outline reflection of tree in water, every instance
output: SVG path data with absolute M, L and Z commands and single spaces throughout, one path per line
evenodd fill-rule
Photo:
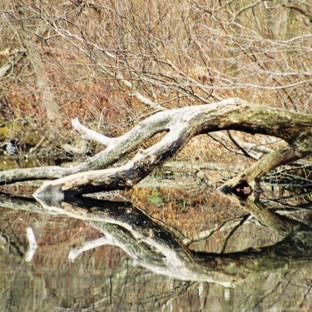
M 76 308 L 89 310 L 106 307 L 112 310 L 136 310 L 167 309 L 171 306 L 188 308 L 192 306 L 201 309 L 208 307 L 208 302 L 219 309 L 220 296 L 224 296 L 221 305 L 225 308 L 239 310 L 261 309 L 275 305 L 279 307 L 281 297 L 285 298 L 289 293 L 290 302 L 282 301 L 282 308 L 293 306 L 298 303 L 303 307 L 310 304 L 308 295 L 312 282 L 306 277 L 311 275 L 310 263 L 312 246 L 310 228 L 306 225 L 277 214 L 272 210 L 261 215 L 265 207 L 254 202 L 249 198 L 241 199 L 241 203 L 245 205 L 244 209 L 255 212 L 262 222 L 283 233 L 284 239 L 273 246 L 224 254 L 217 254 L 193 251 L 186 247 L 192 242 L 161 222 L 152 219 L 141 210 L 126 203 L 115 203 L 83 199 L 78 203 L 61 203 L 44 209 L 34 202 L 21 201 L 11 198 L 1 204 L 11 208 L 53 213 L 59 212 L 78 219 L 82 219 L 104 235 L 71 250 L 69 256 L 74 262 L 59 268 L 54 279 L 24 261 L 23 256 L 27 250 L 22 250 L 14 254 L 9 252 L 9 248 L 4 246 L 5 261 L 15 268 L 13 273 L 6 274 L 7 289 L 15 288 L 10 294 L 3 292 L 6 297 L 23 297 L 23 300 L 34 300 L 33 292 L 42 299 L 41 305 L 55 304 L 69 309 Z M 82 257 L 78 254 L 98 245 L 111 245 L 120 247 L 124 252 L 113 268 L 105 269 L 105 265 L 95 270 L 90 261 L 102 261 L 103 256 L 95 258 Z M 95 285 L 93 281 L 99 269 L 106 273 L 99 273 L 102 277 Z M 21 283 L 29 285 L 29 292 L 15 286 Z M 14 299 L 8 299 L 5 304 L 14 306 Z M 243 217 L 233 231 L 247 220 Z M 113 249 L 112 254 L 119 253 L 118 249 Z M 28 275 L 18 274 L 26 270 Z M 171 275 L 171 279 L 162 277 Z M 219 284 L 227 286 L 220 288 Z

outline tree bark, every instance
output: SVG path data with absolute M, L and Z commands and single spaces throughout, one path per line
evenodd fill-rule
M 259 180 L 262 176 L 278 166 L 303 158 L 312 152 L 312 116 L 275 108 L 258 105 L 235 98 L 213 104 L 196 106 L 159 112 L 140 123 L 126 134 L 118 138 L 109 138 L 95 133 L 74 121 L 74 126 L 87 135 L 107 145 L 106 149 L 84 163 L 74 168 L 62 171 L 71 175 L 46 183 L 33 195 L 37 198 L 51 194 L 57 194 L 60 199 L 71 197 L 86 193 L 116 189 L 129 189 L 151 173 L 153 169 L 172 157 L 176 153 L 195 135 L 221 130 L 239 130 L 253 134 L 258 133 L 283 138 L 288 144 L 281 148 L 264 156 L 257 162 L 233 179 L 225 183 L 220 190 L 224 192 L 235 192 L 242 187 L 248 188 L 250 193 L 259 191 Z M 147 149 L 138 151 L 134 158 L 124 165 L 117 168 L 104 169 L 93 171 L 94 169 L 107 167 L 131 151 L 138 148 L 140 144 L 154 135 L 164 131 L 168 132 L 161 140 Z M 4 174 L 0 179 L 4 181 Z
M 159 112 L 139 123 L 132 130 L 117 138 L 109 138 L 93 131 L 80 124 L 77 120 L 73 120 L 73 126 L 87 137 L 107 145 L 106 149 L 77 166 L 70 168 L 54 167 L 20 169 L 1 172 L 0 183 L 9 183 L 23 180 L 46 179 L 57 179 L 47 182 L 34 193 L 35 198 L 47 198 L 58 201 L 68 198 L 73 198 L 85 193 L 118 189 L 130 189 L 141 180 L 151 173 L 153 169 L 169 159 L 187 144 L 192 137 L 201 134 L 222 130 L 238 130 L 254 134 L 258 133 L 282 138 L 286 145 L 275 151 L 263 156 L 254 164 L 234 178 L 226 182 L 220 189 L 224 193 L 232 193 L 236 195 L 242 191 L 249 194 L 260 191 L 259 180 L 262 176 L 278 166 L 300 159 L 312 153 L 312 115 L 302 114 L 286 110 L 250 103 L 237 98 L 233 98 L 218 103 L 187 107 L 179 109 L 169 110 Z M 167 132 L 157 143 L 144 150 L 139 148 L 142 143 L 160 132 Z M 138 153 L 124 165 L 114 168 L 105 169 L 135 149 Z

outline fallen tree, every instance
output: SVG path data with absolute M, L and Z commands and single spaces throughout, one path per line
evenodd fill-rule
M 77 120 L 73 120 L 73 126 L 86 137 L 100 142 L 106 146 L 105 150 L 77 166 L 71 168 L 51 167 L 12 170 L 1 172 L 1 183 L 25 180 L 55 179 L 45 182 L 33 195 L 41 205 L 9 198 L 7 203 L 1 204 L 16 209 L 28 209 L 35 212 L 58 213 L 83 220 L 104 234 L 102 238 L 87 243 L 69 253 L 69 258 L 73 260 L 81 253 L 88 249 L 108 244 L 120 247 L 138 264 L 156 273 L 170 276 L 176 279 L 191 281 L 208 281 L 230 287 L 240 283 L 245 279 L 268 275 L 268 262 L 274 271 L 283 269 L 287 262 L 294 269 L 310 260 L 311 232 L 310 225 L 281 214 L 265 206 L 260 200 L 260 180 L 266 173 L 280 165 L 296 161 L 312 153 L 312 116 L 249 103 L 236 98 L 217 103 L 159 112 L 141 122 L 129 132 L 118 138 L 109 138 L 93 131 L 80 124 Z M 274 246 L 264 247 L 256 250 L 250 249 L 235 253 L 219 254 L 193 251 L 188 245 L 193 241 L 160 221 L 152 218 L 141 209 L 125 202 L 113 202 L 95 201 L 81 196 L 87 193 L 120 189 L 130 189 L 165 161 L 169 159 L 182 148 L 194 136 L 221 130 L 233 130 L 276 136 L 285 140 L 285 145 L 270 153 L 265 154 L 252 165 L 232 179 L 225 182 L 219 189 L 237 203 L 261 223 L 282 234 L 285 238 Z M 157 133 L 165 133 L 157 143 L 144 150 L 140 149 L 140 145 Z M 107 168 L 135 149 L 139 149 L 132 159 L 123 165 Z M 232 230 L 243 222 L 239 220 Z M 29 248 L 28 257 L 32 255 Z M 202 233 L 195 233 L 200 237 Z
M 259 181 L 261 177 L 276 167 L 301 159 L 312 153 L 312 115 L 295 113 L 296 112 L 249 103 L 238 98 L 234 98 L 211 104 L 187 107 L 179 109 L 160 111 L 136 125 L 132 130 L 117 138 L 110 138 L 93 131 L 80 124 L 77 119 L 72 121 L 74 127 L 89 139 L 95 140 L 105 145 L 106 149 L 77 166 L 69 168 L 57 167 L 58 166 L 24 169 L 18 169 L 1 172 L 0 183 L 9 183 L 26 180 L 45 179 L 54 179 L 43 184 L 34 194 L 35 198 L 60 202 L 68 198 L 72 199 L 86 193 L 123 189 L 130 189 L 141 180 L 151 173 L 153 169 L 172 157 L 176 153 L 194 136 L 221 130 L 238 130 L 253 134 L 257 133 L 281 138 L 285 141 L 285 145 L 278 149 L 261 157 L 258 161 L 232 179 L 224 183 L 220 190 L 224 193 L 229 194 L 244 200 L 251 195 L 258 196 L 261 192 Z M 141 144 L 158 133 L 166 133 L 157 143 L 146 149 L 140 149 Z M 135 156 L 123 166 L 108 168 L 130 152 L 138 150 Z
M 260 160 L 233 179 L 225 183 L 221 190 L 233 191 L 242 187 L 250 187 L 250 192 L 257 191 L 259 178 L 278 166 L 300 159 L 312 153 L 312 115 L 302 114 L 286 110 L 258 105 L 235 98 L 213 104 L 196 106 L 159 112 L 141 122 L 129 132 L 118 138 L 110 138 L 93 131 L 80 124 L 77 119 L 72 121 L 74 127 L 88 138 L 96 141 L 105 145 L 106 149 L 77 166 L 69 168 L 55 166 L 25 169 L 17 169 L 1 172 L 0 183 L 9 183 L 26 180 L 45 179 L 58 179 L 46 183 L 36 192 L 36 196 L 53 189 L 66 195 L 75 196 L 79 194 L 116 189 L 125 189 L 130 188 L 149 174 L 156 167 L 173 156 L 178 151 L 194 136 L 221 130 L 238 130 L 253 134 L 258 133 L 278 137 L 286 141 L 286 145 L 275 151 L 263 156 Z M 132 151 L 138 148 L 142 143 L 156 134 L 164 131 L 168 132 L 160 141 L 145 150 L 139 149 L 134 158 L 124 165 L 117 168 L 105 169 Z

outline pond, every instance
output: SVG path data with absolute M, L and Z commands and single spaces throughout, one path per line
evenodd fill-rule
M 309 228 L 311 207 L 307 202 L 298 214 L 298 207 L 282 211 L 284 216 L 292 213 L 304 225 L 290 235 L 285 235 L 273 228 L 263 225 L 238 205 L 233 204 L 226 196 L 216 191 L 214 186 L 195 182 L 192 176 L 183 178 L 183 183 L 173 179 L 170 172 L 164 171 L 159 180 L 156 176 L 143 180 L 132 192 L 113 192 L 80 198 L 76 201 L 49 202 L 28 196 L 38 187 L 35 183 L 12 188 L 14 195 L 3 194 L 0 198 L 1 213 L 0 224 L 1 290 L 0 311 L 309 311 L 312 307 L 311 289 L 312 283 L 312 242 Z

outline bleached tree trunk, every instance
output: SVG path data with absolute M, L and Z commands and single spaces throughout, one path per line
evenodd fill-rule
M 19 169 L 1 172 L 0 182 L 7 183 L 16 181 L 42 179 L 56 179 L 45 183 L 34 193 L 34 197 L 39 200 L 49 202 L 54 205 L 58 205 L 63 201 L 77 199 L 83 194 L 103 191 L 131 189 L 137 183 L 147 176 L 158 166 L 169 159 L 185 146 L 191 138 L 197 135 L 222 130 L 238 130 L 254 134 L 258 133 L 278 137 L 285 141 L 285 145 L 274 151 L 264 155 L 255 163 L 221 186 L 219 190 L 239 201 L 242 206 L 246 206 L 248 197 L 252 196 L 256 201 L 261 191 L 259 181 L 263 176 L 276 167 L 298 160 L 312 153 L 312 115 L 301 114 L 286 110 L 268 107 L 247 102 L 237 98 L 233 98 L 214 104 L 194 106 L 159 112 L 141 122 L 131 130 L 120 137 L 110 138 L 95 132 L 80 124 L 78 120 L 73 120 L 73 126 L 85 136 L 106 145 L 106 149 L 79 165 L 71 168 L 51 167 L 41 168 Z M 263 217 L 263 223 L 270 225 L 283 232 L 294 229 L 295 224 L 282 221 L 269 213 Z M 158 142 L 146 149 L 140 149 L 140 145 L 158 133 L 166 133 Z M 107 168 L 134 150 L 138 150 L 136 155 L 129 161 L 119 167 Z M 248 211 L 255 214 L 259 213 L 249 203 Z
M 123 166 L 116 168 L 79 173 L 46 183 L 41 189 L 36 192 L 35 196 L 40 196 L 53 190 L 62 193 L 66 198 L 66 194 L 73 196 L 85 193 L 115 189 L 125 189 L 130 188 L 149 174 L 154 168 L 170 158 L 178 151 L 195 135 L 226 129 L 242 130 L 251 133 L 260 133 L 282 138 L 289 144 L 263 157 L 256 163 L 233 179 L 225 183 L 222 189 L 232 193 L 241 187 L 249 188 L 249 192 L 257 192 L 259 187 L 258 182 L 262 176 L 278 166 L 303 158 L 312 152 L 311 128 L 312 116 L 301 114 L 279 109 L 265 107 L 243 101 L 236 98 L 213 104 L 185 108 L 160 112 L 140 123 L 126 134 L 118 138 L 109 138 L 92 132 L 75 121 L 74 125 L 79 130 L 105 144 L 107 148 L 91 160 L 72 169 L 78 171 L 84 171 L 107 166 L 107 158 L 111 164 L 157 133 L 166 131 L 165 136 L 157 143 L 145 150 L 139 150 L 135 157 Z

